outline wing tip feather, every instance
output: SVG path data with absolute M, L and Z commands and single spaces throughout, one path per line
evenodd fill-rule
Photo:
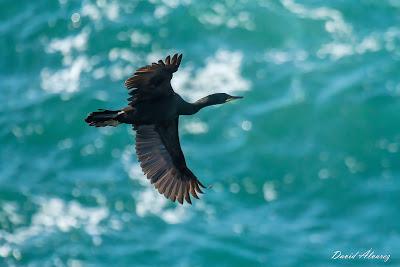
M 167 151 L 160 138 L 160 133 L 157 125 L 135 125 L 134 128 L 136 131 L 136 151 L 142 170 L 158 192 L 166 198 L 183 205 L 186 202 L 192 205 L 192 197 L 199 199 L 199 194 L 203 193 L 200 187 L 206 188 L 186 166 L 182 169 L 178 169 L 173 163 Z M 155 147 L 157 148 L 155 150 L 151 149 Z

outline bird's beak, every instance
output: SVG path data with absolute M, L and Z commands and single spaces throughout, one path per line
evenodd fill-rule
M 225 101 L 228 102 L 229 102 L 236 99 L 241 99 L 244 97 L 242 96 L 231 96 Z

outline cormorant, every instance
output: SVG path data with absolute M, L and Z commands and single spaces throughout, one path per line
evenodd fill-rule
M 242 98 L 238 96 L 233 96 L 223 93 L 211 94 L 193 103 L 188 103 L 174 91 L 170 83 L 174 72 L 178 70 L 182 59 L 182 55 L 175 54 L 172 58 L 168 55 L 164 61 L 160 60 L 156 63 L 139 68 L 132 76 L 125 81 L 125 86 L 129 91 L 128 106 L 120 110 L 99 110 L 90 114 L 85 120 L 90 126 L 100 127 L 107 126 L 116 126 L 122 123 L 131 124 L 136 132 L 136 153 L 143 172 L 159 192 L 172 201 L 178 200 L 181 205 L 185 201 L 191 204 L 190 194 L 197 199 L 197 193 L 203 193 L 200 187 L 206 188 L 197 178 L 187 166 L 179 141 L 178 122 L 180 115 L 191 115 L 196 113 L 202 108 L 213 105 L 222 104 L 232 100 Z

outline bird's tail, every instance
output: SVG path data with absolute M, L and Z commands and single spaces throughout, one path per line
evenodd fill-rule
M 98 111 L 90 113 L 85 120 L 90 126 L 100 127 L 111 126 L 116 126 L 120 123 L 117 118 L 119 114 L 117 114 L 121 111 L 116 111 L 99 109 Z

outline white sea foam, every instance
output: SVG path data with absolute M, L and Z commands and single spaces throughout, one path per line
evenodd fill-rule
M 399 38 L 400 34 L 398 29 L 394 27 L 389 28 L 385 33 L 373 32 L 366 36 L 358 37 L 356 33 L 353 30 L 350 24 L 345 21 L 340 11 L 326 7 L 310 8 L 297 3 L 293 0 L 281 0 L 282 4 L 291 12 L 301 17 L 316 20 L 320 20 L 325 21 L 325 30 L 332 35 L 332 41 L 324 44 L 318 50 L 316 55 L 320 58 L 324 58 L 328 57 L 334 60 L 338 60 L 350 56 L 363 54 L 369 52 L 375 52 L 384 48 L 389 51 L 393 51 L 395 47 L 395 40 Z M 277 62 L 286 62 L 290 58 L 283 54 L 277 54 L 275 58 Z
M 19 225 L 23 223 L 23 218 L 20 214 L 17 203 L 15 202 L 4 202 L 6 203 L 2 204 L 2 209 L 4 213 L 10 222 L 14 225 Z
M 252 122 L 247 120 L 243 120 L 245 121 L 242 121 L 241 126 L 241 128 L 245 131 L 250 131 L 252 127 Z
M 250 90 L 251 82 L 243 78 L 240 72 L 243 59 L 243 53 L 238 51 L 233 52 L 220 49 L 212 56 L 205 60 L 205 66 L 197 70 L 193 70 L 192 66 L 186 67 L 182 67 L 179 71 L 175 73 L 172 82 L 172 84 L 175 90 L 189 100 L 193 101 L 212 93 L 223 92 L 230 94 L 234 94 L 243 91 Z
M 78 91 L 80 83 L 80 77 L 83 72 L 87 72 L 91 70 L 91 64 L 86 56 L 80 56 L 68 63 L 66 67 L 58 71 L 54 71 L 48 68 L 43 68 L 40 74 L 41 80 L 41 86 L 43 90 L 50 92 L 56 93 L 65 92 L 70 93 Z
M 65 38 L 56 38 L 50 41 L 50 42 L 45 49 L 47 53 L 53 53 L 60 52 L 63 56 L 63 65 L 67 66 L 72 63 L 72 54 L 74 50 L 80 52 L 85 51 L 87 47 L 87 43 L 90 32 L 86 27 L 78 34 L 74 36 L 69 36 Z
M 101 1 L 96 1 L 96 3 L 91 3 L 85 0 L 82 6 L 81 11 L 82 16 L 84 16 L 89 17 L 92 21 L 96 22 L 100 22 L 104 19 L 108 19 L 110 21 L 115 21 L 119 18 L 120 14 L 120 9 L 121 9 L 120 5 L 113 1 L 108 2 L 100 0 Z
M 157 6 L 154 11 L 154 17 L 157 19 L 161 19 L 166 16 L 168 15 L 169 11 L 169 9 L 165 6 Z
M 130 49 L 120 48 L 112 48 L 108 54 L 108 59 L 111 61 L 115 61 L 119 59 L 131 63 L 135 63 L 139 61 L 140 57 Z
M 71 201 L 67 203 L 58 198 L 53 198 L 49 199 L 41 199 L 39 202 L 40 207 L 39 212 L 34 215 L 32 219 L 32 225 L 39 226 L 45 228 L 56 229 L 64 232 L 68 232 L 74 228 L 83 228 L 89 235 L 98 235 L 101 233 L 100 222 L 108 216 L 108 210 L 104 207 L 95 207 L 91 208 L 82 206 L 81 204 L 75 201 Z
M 292 63 L 298 61 L 304 61 L 308 58 L 308 54 L 305 50 L 289 51 L 273 49 L 272 50 L 268 50 L 265 54 L 265 59 L 267 62 L 271 62 L 275 64 L 280 65 L 288 62 Z
M 93 65 L 87 56 L 83 54 L 87 47 L 87 43 L 90 32 L 86 27 L 77 36 L 70 36 L 60 39 L 61 38 L 56 38 L 50 41 L 50 42 L 46 47 L 46 53 L 61 53 L 63 57 L 62 62 L 63 68 L 55 71 L 46 67 L 42 69 L 40 74 L 41 80 L 41 85 L 42 89 L 49 92 L 58 93 L 62 92 L 71 93 L 76 91 L 79 89 L 81 73 L 90 71 Z
M 344 38 L 349 38 L 352 34 L 352 27 L 347 23 L 345 21 L 341 13 L 337 10 L 327 7 L 309 8 L 303 5 L 299 4 L 292 0 L 281 0 L 282 4 L 286 8 L 291 12 L 301 17 L 306 18 L 317 20 L 325 20 L 325 28 L 327 32 L 332 33 L 335 37 Z
M 188 132 L 192 134 L 202 134 L 207 132 L 208 130 L 208 126 L 206 123 L 199 120 L 194 119 L 190 121 L 186 121 L 183 125 L 184 126 L 183 128 Z
M 155 8 L 154 9 L 154 15 L 155 19 L 161 19 L 168 15 L 172 9 L 174 9 L 180 6 L 185 6 L 190 5 L 192 1 L 190 0 L 150 0 L 149 2 L 153 4 L 154 4 Z
M 131 44 L 134 46 L 145 45 L 149 44 L 151 41 L 151 35 L 137 30 L 134 30 L 130 35 Z
M 359 41 L 353 42 L 336 42 L 334 41 L 323 45 L 317 52 L 317 56 L 321 58 L 329 57 L 334 60 L 337 60 L 349 56 L 357 54 L 363 54 L 369 52 L 375 52 L 380 50 L 386 46 L 384 40 L 373 34 L 372 34 L 365 37 Z
M 155 190 L 151 184 L 151 186 L 147 186 L 145 190 L 140 191 L 136 199 L 136 212 L 138 216 L 143 217 L 151 214 L 158 216 L 162 219 L 167 223 L 171 224 L 175 224 L 180 223 L 187 219 L 188 215 L 187 210 L 186 211 L 187 206 L 178 205 L 174 208 L 166 208 L 169 200 L 159 194 L 156 189 Z
M 107 6 L 103 9 L 106 16 L 110 21 L 115 21 L 119 16 L 119 11 L 120 13 L 119 6 L 116 2 L 110 2 L 110 3 L 106 5 Z
M 136 160 L 135 150 L 134 146 L 127 146 L 123 152 L 121 157 L 123 166 L 125 170 L 128 174 L 131 179 L 136 181 L 140 183 L 143 186 L 147 186 L 149 182 L 148 182 L 146 178 L 142 173 L 142 171 L 139 165 L 135 160 Z
M 43 237 L 47 234 L 55 231 L 68 232 L 74 229 L 82 229 L 88 234 L 92 236 L 98 236 L 102 234 L 103 230 L 100 223 L 108 217 L 109 213 L 108 209 L 104 207 L 86 207 L 75 201 L 66 202 L 58 198 L 39 198 L 36 201 L 39 206 L 38 210 L 32 217 L 30 225 L 25 227 L 18 227 L 12 234 L 3 230 L 0 231 L 0 239 L 5 240 L 8 245 L 21 245 L 35 237 Z M 0 253 L 7 254 L 7 247 L 2 246 L 0 249 Z
M 400 41 L 400 29 L 395 27 L 390 27 L 384 34 L 383 40 L 384 38 L 385 48 L 389 51 L 393 51 L 397 50 L 397 51 L 399 50 L 395 48 L 397 48 Z
M 228 28 L 243 28 L 249 30 L 254 30 L 256 26 L 252 17 L 250 13 L 246 11 L 242 10 L 236 10 L 227 4 L 220 3 L 216 3 L 206 9 L 201 11 L 198 17 L 199 21 L 203 24 L 214 26 L 225 26 Z
M 100 20 L 102 16 L 102 15 L 98 7 L 94 4 L 87 2 L 83 4 L 81 11 L 82 15 L 85 16 L 89 17 L 91 20 L 96 21 Z
M 274 201 L 277 197 L 277 192 L 273 183 L 271 182 L 265 182 L 263 186 L 263 192 L 265 200 L 269 202 Z
M 112 62 L 112 65 L 104 72 L 108 74 L 113 81 L 121 81 L 126 78 L 130 76 L 134 71 L 135 67 L 133 66 L 137 65 L 140 60 L 139 56 L 131 50 L 118 48 L 114 48 L 109 51 L 108 55 L 108 59 Z

